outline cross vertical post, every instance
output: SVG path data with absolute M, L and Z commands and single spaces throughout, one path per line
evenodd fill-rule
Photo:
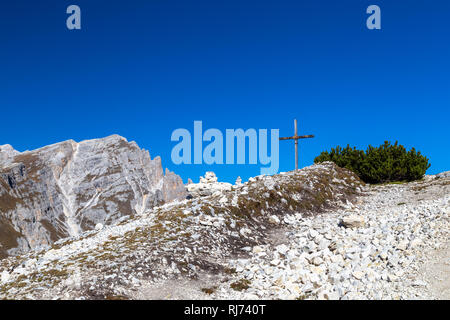
M 295 170 L 298 170 L 298 139 L 295 139 Z M 297 137 L 298 135 L 297 119 L 294 119 L 294 132 L 295 130 L 294 136 Z

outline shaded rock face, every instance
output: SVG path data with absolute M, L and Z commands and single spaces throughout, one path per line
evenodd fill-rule
M 185 187 L 180 177 L 167 170 L 164 176 L 160 158 L 151 159 L 148 151 L 140 149 L 135 142 L 129 142 L 120 136 L 114 135 L 106 138 L 85 141 L 78 143 L 71 140 L 59 143 L 29 152 L 19 153 L 7 145 L 0 147 L 0 257 L 25 251 L 43 245 L 47 245 L 61 238 L 78 235 L 84 231 L 94 229 L 97 224 L 108 225 L 127 215 L 132 216 L 141 214 L 145 210 L 175 199 L 184 199 L 186 195 Z

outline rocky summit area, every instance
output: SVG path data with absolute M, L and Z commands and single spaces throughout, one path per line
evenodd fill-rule
M 180 187 L 177 176 L 166 174 L 170 182 L 165 181 L 159 168 L 157 178 L 151 179 L 152 160 L 132 143 L 113 136 L 110 148 L 114 149 L 117 143 L 134 151 L 114 151 L 111 155 L 102 147 L 101 157 L 96 153 L 89 153 L 93 158 L 116 159 L 119 170 L 118 179 L 106 180 L 103 188 L 124 176 L 121 188 L 135 190 L 129 203 L 131 208 L 109 220 L 92 220 L 90 227 L 69 233 L 70 226 L 65 221 L 66 236 L 0 260 L 0 299 L 307 299 L 450 299 L 450 250 L 449 246 L 450 174 L 444 173 L 434 176 L 427 176 L 416 182 L 379 185 L 365 185 L 354 173 L 327 162 L 272 176 L 257 176 L 244 183 L 239 178 L 234 185 L 219 182 L 213 172 L 207 172 L 199 182 Z M 57 176 L 71 182 L 73 192 L 90 180 L 81 177 L 74 164 L 55 165 L 56 157 L 48 157 L 51 166 L 40 167 L 38 175 L 60 172 Z M 1 172 L 24 172 L 31 179 L 30 166 L 11 148 L 2 146 L 0 154 L 3 165 Z M 61 205 L 53 210 L 67 218 L 65 206 L 76 203 L 78 212 L 84 213 L 83 208 L 98 208 L 90 202 L 70 202 L 68 197 L 60 196 Z M 2 191 L 21 199 L 17 190 L 24 190 L 24 182 L 16 178 L 16 193 L 3 174 Z M 1 216 L 14 228 L 12 213 L 24 217 L 17 209 Z M 119 202 L 115 198 L 110 206 L 104 206 L 104 217 L 109 217 L 109 209 Z M 72 164 L 83 149 L 80 145 L 78 154 L 67 156 Z M 99 211 L 86 210 L 86 217 L 100 215 Z M 85 157 L 82 168 L 93 168 Z M 22 199 L 31 213 L 32 205 Z M 69 190 L 64 182 L 58 187 Z M 97 199 L 98 203 L 105 203 L 105 198 Z M 132 163 L 133 171 L 126 163 Z

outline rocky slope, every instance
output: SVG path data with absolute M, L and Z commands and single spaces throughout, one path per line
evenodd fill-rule
M 145 211 L 142 215 L 123 220 L 101 230 L 91 231 L 56 242 L 51 248 L 33 251 L 27 254 L 2 260 L 0 264 L 1 281 L 0 298 L 108 298 L 121 296 L 130 297 L 129 290 L 145 282 L 155 282 L 176 277 L 198 278 L 203 272 L 227 273 L 227 259 L 234 256 L 244 254 L 253 246 L 267 243 L 267 233 L 275 228 L 280 221 L 311 215 L 319 211 L 333 208 L 352 199 L 361 190 L 362 184 L 355 175 L 330 163 L 308 167 L 300 171 L 281 174 L 271 177 L 264 176 L 252 178 L 249 182 L 212 195 L 174 202 Z
M 32 151 L 20 153 L 8 145 L 0 146 L 0 258 L 50 244 L 57 240 L 71 236 L 76 237 L 82 232 L 114 223 L 122 217 L 139 215 L 150 208 L 168 201 L 186 198 L 186 193 L 182 181 L 177 175 L 167 171 L 163 174 L 160 158 L 151 159 L 148 151 L 140 149 L 137 144 L 119 136 L 115 135 L 106 138 L 77 142 L 70 140 Z
M 365 185 L 353 174 L 330 163 L 322 163 L 294 172 L 283 173 L 271 177 L 263 176 L 252 178 L 248 182 L 219 190 L 208 196 L 201 192 L 196 197 L 159 206 L 147 210 L 140 216 L 125 218 L 100 230 L 89 231 L 57 242 L 52 246 L 0 261 L 0 298 L 17 299 L 390 299 L 449 298 L 450 289 L 449 248 L 450 179 L 449 175 L 429 176 L 420 182 L 374 186 Z M 210 173 L 209 179 L 201 183 L 217 183 Z

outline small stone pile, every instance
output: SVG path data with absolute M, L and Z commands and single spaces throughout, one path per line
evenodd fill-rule
M 206 172 L 204 178 L 202 175 L 200 178 L 199 183 L 189 183 L 187 186 L 188 193 L 190 198 L 202 197 L 220 194 L 225 191 L 232 191 L 232 186 L 230 183 L 218 182 L 218 178 L 216 176 L 214 172 L 210 171 Z

